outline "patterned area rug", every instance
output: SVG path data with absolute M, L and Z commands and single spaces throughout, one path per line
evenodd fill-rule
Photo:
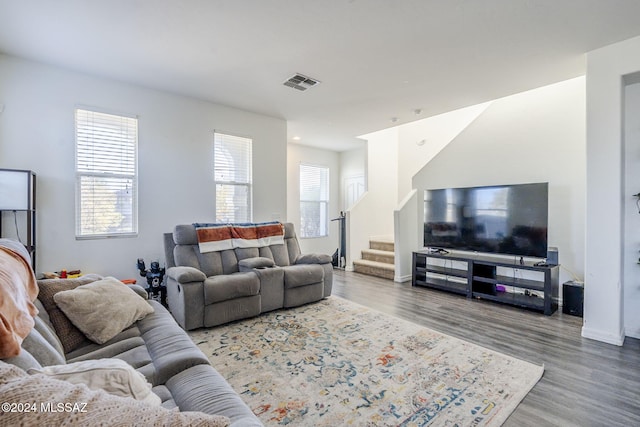
M 194 331 L 189 334 L 210 360 L 213 366 L 223 375 L 265 425 L 316 426 L 425 426 L 500 426 L 543 374 L 543 368 L 369 309 L 336 297 L 331 297 L 320 302 L 293 309 L 271 312 L 258 317 L 211 329 Z

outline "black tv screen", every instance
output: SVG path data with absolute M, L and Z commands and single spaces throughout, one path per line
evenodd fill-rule
M 502 185 L 496 186 L 426 190 L 424 196 L 424 247 L 430 247 L 545 258 L 547 253 L 548 205 L 548 183 L 534 183 L 532 184 Z

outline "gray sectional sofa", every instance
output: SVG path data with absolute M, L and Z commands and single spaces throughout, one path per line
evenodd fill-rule
M 253 316 L 276 309 L 293 307 L 320 300 L 331 295 L 333 279 L 333 266 L 329 254 L 302 254 L 293 224 L 284 223 L 284 244 L 274 244 L 262 247 L 231 249 L 202 253 L 199 248 L 196 227 L 192 224 L 176 226 L 173 233 L 165 233 L 165 250 L 167 270 L 167 300 L 170 311 L 179 324 L 187 331 L 202 327 L 210 327 Z
M 177 408 L 181 411 L 199 411 L 212 415 L 223 415 L 229 418 L 232 426 L 261 426 L 261 423 L 225 380 L 210 364 L 207 358 L 193 342 L 184 330 L 180 328 L 166 309 L 156 301 L 147 301 L 155 310 L 102 345 L 87 341 L 75 342 L 73 350 L 65 352 L 66 336 L 61 340 L 49 314 L 56 310 L 47 310 L 42 300 L 44 288 L 51 288 L 51 281 L 39 281 L 40 293 L 34 304 L 40 312 L 35 319 L 35 326 L 22 343 L 19 355 L 0 361 L 0 393 L 6 402 L 11 390 L 13 396 L 20 396 L 20 402 L 55 401 L 51 396 L 45 394 L 52 386 L 40 375 L 26 375 L 24 371 L 55 365 L 63 365 L 78 361 L 114 358 L 123 360 L 140 372 L 153 387 L 151 391 L 160 397 L 162 407 L 169 409 Z M 20 422 L 28 424 L 35 422 L 41 425 L 56 425 L 67 422 L 71 425 L 94 425 L 98 415 L 109 417 L 108 413 L 96 411 L 92 412 L 91 403 L 86 414 L 78 413 L 62 414 L 44 413 L 18 414 Z M 32 385 L 36 378 L 43 384 L 36 384 L 37 395 L 29 395 L 27 391 L 16 389 L 26 387 L 25 381 L 30 380 Z M 11 424 L 16 414 L 0 413 L 0 425 Z M 144 424 L 143 417 L 138 419 L 134 408 L 126 415 Z M 97 276 L 74 279 L 87 283 L 101 278 Z M 133 286 L 139 294 L 147 296 L 142 288 Z M 104 394 L 96 400 L 107 400 L 113 396 Z M 65 396 L 76 396 L 83 391 L 76 390 Z M 68 415 L 73 418 L 62 421 L 57 416 Z M 124 408 L 123 401 L 114 402 L 117 407 Z M 170 417 L 180 415 L 170 411 L 165 411 Z M 142 415 L 149 407 L 138 407 Z M 116 412 L 112 413 L 113 418 L 124 415 Z M 161 425 L 176 423 L 164 420 Z M 18 372 L 9 365 L 21 368 Z M 21 373 L 25 377 L 16 376 L 16 372 Z M 60 282 L 64 279 L 54 279 Z

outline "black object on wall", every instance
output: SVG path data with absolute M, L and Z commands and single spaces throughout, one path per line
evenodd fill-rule
M 0 237 L 6 236 L 7 230 L 3 230 L 3 213 L 12 214 L 15 227 L 15 231 L 10 237 L 18 240 L 25 246 L 31 257 L 31 265 L 34 271 L 36 271 L 36 174 L 32 171 L 28 170 L 8 169 L 0 169 Z M 19 222 L 22 226 L 18 225 Z
M 336 267 L 344 269 L 346 265 L 346 215 L 341 210 L 340 216 L 330 220 L 333 221 L 339 221 L 339 246 L 333 256 L 332 264 Z
M 584 290 L 584 286 L 582 283 L 570 282 L 563 283 L 563 313 L 576 316 L 583 317 Z

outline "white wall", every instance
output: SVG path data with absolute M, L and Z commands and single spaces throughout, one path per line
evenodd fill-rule
M 571 270 L 581 278 L 584 270 L 585 138 L 585 78 L 577 78 L 563 82 L 496 100 L 472 123 L 414 177 L 413 184 L 422 198 L 424 189 L 538 182 L 549 182 L 549 245 L 558 247 L 561 265 L 561 283 L 572 278 Z M 416 234 L 422 233 L 421 224 L 417 224 Z
M 368 237 L 386 236 L 393 237 L 393 209 L 397 206 L 398 154 L 397 148 L 398 132 L 397 127 L 362 136 L 367 142 L 367 202 L 370 207 L 366 212 L 367 218 L 363 219 L 369 231 Z
M 394 282 L 405 282 L 412 279 L 412 264 L 413 262 L 412 253 L 421 247 L 420 234 L 416 233 L 417 227 L 421 222 L 421 204 L 423 201 L 423 196 L 414 189 L 400 203 L 398 208 L 394 212 L 394 248 L 395 252 L 394 265 Z
M 286 121 L 185 97 L 72 72 L 0 54 L 0 103 L 6 107 L 0 115 L 0 168 L 33 169 L 37 174 L 37 245 L 37 271 L 80 268 L 84 271 L 112 275 L 121 278 L 137 277 L 135 262 L 138 257 L 163 260 L 162 233 L 171 231 L 175 224 L 214 220 L 215 200 L 212 167 L 212 131 L 216 129 L 254 138 L 254 221 L 284 219 L 286 215 Z M 80 105 L 139 115 L 139 235 L 135 238 L 120 238 L 76 241 L 75 236 L 74 190 L 75 186 L 74 157 L 74 108 Z
M 349 223 L 354 225 L 348 229 L 349 238 L 352 243 L 348 251 L 354 259 L 360 257 L 360 251 L 368 246 L 369 238 L 377 236 L 393 237 L 395 241 L 396 264 L 395 281 L 406 281 L 410 276 L 411 260 L 407 261 L 412 251 L 418 249 L 415 223 L 417 214 L 412 209 L 416 202 L 416 196 L 412 191 L 413 187 L 412 180 L 413 176 L 479 115 L 485 110 L 490 103 L 483 103 L 427 118 L 363 136 L 368 141 L 367 150 L 368 159 L 367 164 L 374 181 L 362 203 L 349 213 Z M 372 209 L 381 220 L 392 218 L 393 224 L 375 222 L 369 217 Z M 397 164 L 390 164 L 395 160 Z
M 398 127 L 398 201 L 406 197 L 413 188 L 412 183 L 413 176 L 482 113 L 491 103 L 489 102 L 456 110 L 403 125 Z
M 361 258 L 361 251 L 369 247 L 369 239 L 373 237 L 386 237 L 393 238 L 393 214 L 397 201 L 397 127 L 359 137 L 367 141 L 367 160 L 366 164 L 367 174 L 367 190 L 363 196 L 347 213 L 346 225 L 347 229 L 347 246 L 346 267 L 349 271 L 352 267 L 352 260 Z
M 626 85 L 624 96 L 624 188 L 623 192 L 624 208 L 623 258 L 624 296 L 624 319 L 625 335 L 636 338 L 640 338 L 640 288 L 640 266 L 638 262 L 640 255 L 640 214 L 639 209 L 640 200 L 632 195 L 640 193 L 640 83 Z
M 338 217 L 340 210 L 340 156 L 338 152 L 305 146 L 297 144 L 289 144 L 287 156 L 288 181 L 287 214 L 287 221 L 294 223 L 299 239 L 300 246 L 303 253 L 322 253 L 332 255 L 339 246 L 339 226 L 338 221 L 329 222 L 329 236 L 320 238 L 303 238 L 299 237 L 300 223 L 300 190 L 299 167 L 301 163 L 310 164 L 329 168 L 330 189 L 329 194 L 329 220 Z
M 586 267 L 583 336 L 619 345 L 623 344 L 626 328 L 635 334 L 640 328 L 638 318 L 626 317 L 624 307 L 626 294 L 633 295 L 634 278 L 638 276 L 637 270 L 628 277 L 623 276 L 624 257 L 622 253 L 626 238 L 634 239 L 638 231 L 630 221 L 628 230 L 624 229 L 624 210 L 631 194 L 626 194 L 624 182 L 624 145 L 623 141 L 625 77 L 640 71 L 640 36 L 587 53 L 587 146 Z M 630 167 L 638 167 L 638 162 L 631 162 Z M 637 311 L 637 306 L 629 308 Z
M 366 142 L 362 140 L 362 147 L 346 151 L 340 152 L 340 211 L 346 211 L 351 206 L 345 206 L 345 181 L 350 178 L 361 176 L 364 176 L 365 180 L 365 191 L 366 189 L 367 167 L 367 157 Z

